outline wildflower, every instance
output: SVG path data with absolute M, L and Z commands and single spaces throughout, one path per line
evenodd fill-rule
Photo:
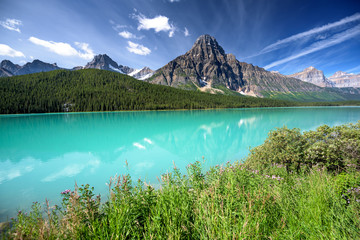
M 71 190 L 67 189 L 65 191 L 61 192 L 62 195 L 67 194 L 71 192 Z

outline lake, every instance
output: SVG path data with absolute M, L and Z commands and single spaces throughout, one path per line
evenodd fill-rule
M 266 138 L 269 131 L 277 127 L 287 126 L 291 128 L 297 127 L 303 130 L 314 130 L 325 123 L 331 126 L 360 121 L 360 107 L 304 107 L 302 108 L 268 108 L 182 111 L 156 111 L 42 114 L 20 115 L 4 115 L 0 117 L 0 221 L 4 221 L 15 215 L 17 210 L 28 208 L 35 201 L 44 202 L 47 197 L 52 205 L 59 203 L 61 190 L 74 189 L 75 182 L 79 185 L 88 183 L 95 188 L 95 194 L 101 193 L 104 200 L 109 193 L 106 184 L 111 176 L 122 174 L 130 174 L 135 181 L 139 178 L 156 186 L 159 184 L 156 177 L 171 170 L 174 165 L 184 170 L 187 164 L 203 160 L 205 168 L 219 164 L 243 159 L 249 153 L 249 147 L 259 146 Z

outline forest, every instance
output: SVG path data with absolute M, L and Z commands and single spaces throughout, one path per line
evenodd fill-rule
M 137 80 L 129 76 L 109 71 L 93 69 L 87 69 L 78 71 L 60 70 L 31 74 L 19 76 L 0 78 L 0 113 L 4 114 L 23 113 L 41 113 L 70 111 L 70 112 L 93 111 L 147 110 L 186 109 L 227 108 L 260 107 L 289 106 L 294 104 L 287 101 L 264 99 L 249 97 L 220 95 L 216 95 L 194 91 L 181 90 L 165 86 L 156 85 Z
M 306 102 L 300 102 L 233 95 L 213 94 L 196 91 L 178 89 L 166 86 L 156 85 L 135 79 L 126 75 L 110 71 L 94 69 L 84 69 L 75 71 L 65 70 L 58 70 L 18 76 L 0 78 L 0 114 L 39 113 L 62 112 L 112 111 L 133 110 L 159 110 L 192 109 L 231 108 L 270 107 L 309 106 L 316 106 L 359 105 L 359 101 L 335 102 L 320 102 L 316 103 Z

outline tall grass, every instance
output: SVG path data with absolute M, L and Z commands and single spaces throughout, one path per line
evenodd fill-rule
M 101 205 L 100 196 L 94 196 L 93 189 L 88 186 L 75 187 L 73 191 L 66 190 L 61 194 L 63 198 L 61 206 L 52 207 L 47 203 L 44 209 L 39 203 L 34 203 L 29 213 L 20 212 L 12 223 L 12 228 L 6 233 L 6 238 L 13 239 L 360 239 L 360 220 L 359 215 L 360 205 L 356 196 L 350 193 L 344 199 L 344 192 L 338 190 L 343 181 L 337 176 L 327 172 L 323 169 L 314 169 L 306 173 L 289 173 L 280 165 L 274 165 L 265 170 L 259 171 L 239 162 L 214 167 L 203 173 L 200 162 L 187 166 L 187 175 L 182 175 L 177 167 L 170 173 L 160 176 L 161 187 L 156 189 L 140 181 L 133 183 L 130 176 L 112 177 L 109 182 L 109 199 Z

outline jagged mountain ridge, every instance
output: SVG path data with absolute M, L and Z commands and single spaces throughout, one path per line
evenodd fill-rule
M 127 66 L 119 65 L 108 56 L 105 54 L 100 54 L 95 56 L 93 60 L 89 62 L 84 66 L 78 66 L 71 69 L 74 70 L 87 69 L 89 68 L 100 69 L 118 72 L 124 74 L 134 77 L 141 80 L 150 77 L 153 72 L 154 71 L 147 67 L 140 69 L 134 69 Z M 32 74 L 30 73 L 45 72 L 60 69 L 56 63 L 52 64 L 46 63 L 36 59 L 32 63 L 27 63 L 22 66 L 15 64 L 8 60 L 3 60 L 0 64 L 0 77 L 5 77 L 17 75 Z
M 291 77 L 299 79 L 303 81 L 311 83 L 321 87 L 333 87 L 336 85 L 335 84 L 327 79 L 324 74 L 323 71 L 317 69 L 311 66 L 307 68 L 302 71 L 288 76 Z
M 7 73 L 7 76 L 21 75 L 34 73 L 41 72 L 45 72 L 60 69 L 57 65 L 56 63 L 52 64 L 46 63 L 37 59 L 32 62 L 29 62 L 22 66 L 15 64 L 8 60 L 3 60 L 0 64 L 1 75 L 2 77 L 3 73 Z
M 222 47 L 218 43 L 215 38 L 209 35 L 202 35 L 196 41 L 193 46 L 189 51 L 173 60 L 163 67 L 157 70 L 154 74 L 148 81 L 152 83 L 182 88 L 192 88 L 214 92 L 224 92 L 220 89 L 226 88 L 243 94 L 264 97 L 263 92 L 311 92 L 322 91 L 322 88 L 308 83 L 276 73 L 269 72 L 262 68 L 243 62 L 238 61 L 233 54 L 226 54 Z
M 104 54 L 100 54 L 95 56 L 93 60 L 87 64 L 84 68 L 85 69 L 91 68 L 100 69 L 118 72 L 131 76 L 140 80 L 142 80 L 145 78 L 150 77 L 148 76 L 154 71 L 147 67 L 145 67 L 141 69 L 134 69 L 127 66 L 119 65 L 108 56 L 108 55 Z
M 338 71 L 333 74 L 333 75 L 329 77 L 329 80 L 333 82 L 336 88 L 337 87 L 341 88 L 345 87 L 349 87 L 360 88 L 360 74 L 356 74 L 348 73 L 340 71 Z
M 119 72 L 124 74 L 128 74 L 136 70 L 127 66 L 119 65 L 108 56 L 109 55 L 103 54 L 98 54 L 100 55 L 96 55 L 91 62 L 87 63 L 84 67 L 84 69 L 92 68 L 97 69 L 101 69 L 106 70 Z

